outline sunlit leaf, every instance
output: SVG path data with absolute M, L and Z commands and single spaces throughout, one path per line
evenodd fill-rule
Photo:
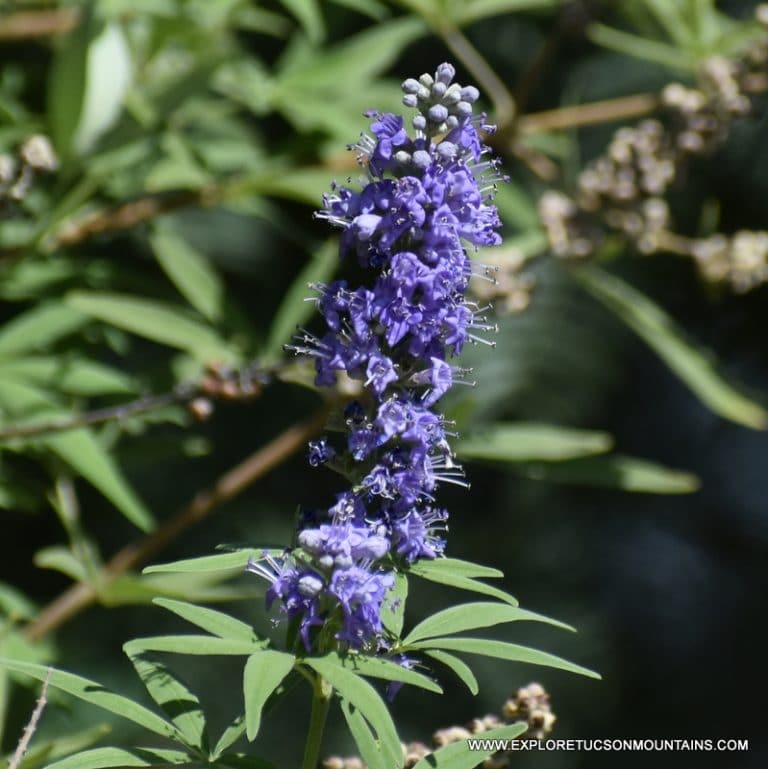
M 472 695 L 477 695 L 479 691 L 479 685 L 476 678 L 468 665 L 459 658 L 442 650 L 431 649 L 426 651 L 426 655 L 436 660 L 452 670 L 455 674 L 469 690 Z
M 263 708 L 269 698 L 292 670 L 295 662 L 295 656 L 283 652 L 272 650 L 265 650 L 254 654 L 250 656 L 245 666 L 243 679 L 246 725 L 246 732 L 248 740 L 253 741 L 259 731 Z

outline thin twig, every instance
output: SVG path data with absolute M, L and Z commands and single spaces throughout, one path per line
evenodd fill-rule
M 43 682 L 40 695 L 29 721 L 16 748 L 14 755 L 9 764 L 7 769 L 18 769 L 23 757 L 27 750 L 30 742 L 37 728 L 39 721 L 47 702 L 47 691 L 52 671 L 50 667 Z
M 236 496 L 303 447 L 307 441 L 324 426 L 328 411 L 324 408 L 307 420 L 296 423 L 226 473 L 212 486 L 196 494 L 188 504 L 151 534 L 121 549 L 106 565 L 98 585 L 81 582 L 72 586 L 50 603 L 25 629 L 25 638 L 30 641 L 39 640 L 97 601 L 100 590 L 131 569 L 145 562 L 176 539 L 184 531 L 208 517 L 215 509 Z
M 31 39 L 65 33 L 75 28 L 80 20 L 80 10 L 76 8 L 63 8 L 52 10 L 38 10 L 12 13 L 5 16 L 0 16 L 0 42 Z
M 0 441 L 18 438 L 28 438 L 50 433 L 59 432 L 103 423 L 108 421 L 125 419 L 159 408 L 190 400 L 197 393 L 177 390 L 172 392 L 159 395 L 146 396 L 127 403 L 111 407 L 107 407 L 64 418 L 24 424 L 8 425 L 0 429 Z
M 660 106 L 659 95 L 644 93 L 555 109 L 530 114 L 520 117 L 518 123 L 518 131 L 523 134 L 566 129 L 621 120 L 650 114 Z

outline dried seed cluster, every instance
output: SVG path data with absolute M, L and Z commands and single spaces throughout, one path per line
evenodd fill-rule
M 517 739 L 544 739 L 550 734 L 557 718 L 550 708 L 549 695 L 541 685 L 534 682 L 520 689 L 503 704 L 499 715 L 491 714 L 471 720 L 466 726 L 453 726 L 438 730 L 433 734 L 431 747 L 422 742 L 413 742 L 402 745 L 405 759 L 404 769 L 411 769 L 422 759 L 434 751 L 449 744 L 467 739 L 506 725 L 523 722 L 528 724 L 528 729 Z M 344 757 L 333 756 L 323 760 L 322 769 L 367 769 L 366 764 L 358 757 Z M 510 765 L 510 753 L 500 752 L 484 761 L 482 765 L 483 769 L 507 769 Z
M 768 235 L 763 232 L 739 232 L 731 236 L 719 234 L 703 239 L 688 238 L 674 233 L 666 196 L 691 158 L 712 153 L 726 140 L 735 121 L 749 115 L 753 109 L 750 94 L 768 88 L 768 34 L 755 41 L 741 59 L 734 61 L 718 56 L 710 58 L 702 66 L 697 87 L 693 88 L 677 83 L 666 85 L 659 98 L 667 120 L 647 119 L 634 126 L 620 128 L 614 135 L 604 154 L 589 164 L 580 175 L 573 196 L 550 189 L 539 200 L 539 215 L 547 233 L 551 250 L 558 258 L 583 259 L 592 256 L 609 233 L 620 234 L 644 254 L 666 251 L 687 256 L 694 260 L 703 278 L 710 282 L 725 285 L 738 292 L 744 292 L 768 281 Z M 757 8 L 757 20 L 768 29 L 768 4 Z

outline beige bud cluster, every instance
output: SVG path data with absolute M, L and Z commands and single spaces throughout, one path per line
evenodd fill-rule
M 489 714 L 483 717 L 474 719 L 464 726 L 453 726 L 437 730 L 432 736 L 432 748 L 421 742 L 403 743 L 404 769 L 411 769 L 425 757 L 434 751 L 447 745 L 465 740 L 503 726 L 515 723 L 527 723 L 528 728 L 518 739 L 544 739 L 552 730 L 557 717 L 551 711 L 548 694 L 540 684 L 533 683 L 521 688 L 503 704 L 501 715 Z M 358 757 L 345 757 L 333 756 L 324 760 L 322 764 L 323 769 L 368 769 L 365 763 Z M 501 752 L 487 758 L 482 764 L 482 769 L 507 769 L 510 765 L 510 754 Z
M 58 160 L 49 139 L 42 135 L 37 134 L 29 137 L 20 145 L 15 155 L 8 153 L 0 154 L 0 208 L 7 202 L 19 202 L 26 196 L 37 174 L 54 172 L 58 167 Z

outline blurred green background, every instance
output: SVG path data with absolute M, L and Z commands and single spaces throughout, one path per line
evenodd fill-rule
M 462 83 L 477 82 L 469 50 L 479 54 L 526 113 L 658 90 L 669 81 L 693 82 L 698 62 L 750 26 L 755 3 L 671 0 L 667 3 L 533 0 L 289 0 L 109 0 L 53 3 L 0 1 L 0 150 L 12 158 L 34 133 L 50 137 L 60 162 L 55 172 L 37 174 L 20 199 L 0 198 L 0 427 L 63 419 L 198 380 L 205 361 L 275 363 L 295 323 L 314 323 L 304 284 L 337 271 L 331 232 L 311 215 L 332 180 L 358 176 L 354 156 L 343 149 L 366 128 L 363 109 L 397 109 L 400 81 L 454 60 Z M 540 179 L 503 132 L 496 146 L 513 181 L 498 194 L 509 255 L 523 255 L 536 286 L 525 311 L 500 315 L 497 348 L 467 351 L 478 387 L 452 394 L 445 407 L 464 437 L 471 492 L 448 489 L 441 496 L 451 513 L 448 554 L 501 568 L 522 605 L 577 626 L 579 634 L 515 625 L 498 636 L 559 654 L 602 673 L 599 682 L 556 671 L 484 661 L 475 665 L 482 691 L 475 699 L 451 681 L 444 697 L 406 689 L 392 710 L 404 739 L 426 739 L 437 728 L 492 712 L 518 687 L 537 679 L 549 690 L 558 720 L 553 737 L 747 737 L 751 748 L 746 754 L 516 754 L 513 767 L 764 767 L 768 756 L 764 714 L 768 524 L 763 421 L 768 379 L 766 288 L 739 297 L 703 286 L 690 261 L 671 255 L 639 256 L 619 241 L 601 256 L 604 268 L 651 299 L 677 326 L 659 329 L 641 317 L 640 338 L 626 325 L 633 294 L 611 312 L 584 289 L 579 266 L 549 258 L 535 203 L 543 190 L 568 188 L 585 162 L 602 152 L 614 129 L 632 119 L 530 135 L 525 145 L 555 166 L 554 178 Z M 197 423 L 179 403 L 78 431 L 3 439 L 0 456 L 2 654 L 52 662 L 139 697 L 142 689 L 120 647 L 130 637 L 181 630 L 181 621 L 149 603 L 156 590 L 202 602 L 240 598 L 226 609 L 271 634 L 257 579 L 156 586 L 137 578 L 101 591 L 101 600 L 33 644 L 23 639 L 24 624 L 73 582 L 98 583 L 101 565 L 154 521 L 161 523 L 243 458 L 319 407 L 302 366 L 281 372 L 257 399 L 218 399 L 209 421 Z M 151 563 L 208 554 L 221 543 L 289 544 L 298 505 L 320 505 L 341 487 L 332 474 L 308 468 L 302 450 L 153 556 Z M 765 227 L 768 193 L 765 98 L 757 96 L 753 115 L 738 124 L 720 151 L 688 167 L 671 200 L 676 221 L 695 234 L 705 209 L 717 208 L 722 231 Z M 240 712 L 240 659 L 177 657 L 170 661 L 203 700 L 215 732 Z M 86 705 L 55 696 L 34 739 L 41 745 L 109 723 L 111 744 L 132 740 L 130 730 Z M 287 769 L 298 765 L 309 709 L 297 692 L 267 722 L 264 752 Z M 28 680 L 3 678 L 0 687 L 3 753 L 11 752 L 37 697 Z M 682 50 L 659 22 L 659 6 L 714 25 L 719 32 Z M 632 57 L 596 43 L 595 24 L 626 30 L 647 44 Z M 419 582 L 408 603 L 408 622 L 446 604 L 445 590 Z M 341 723 L 335 719 L 325 741 L 328 754 L 354 751 Z M 677 52 L 687 65 L 675 70 L 658 61 L 658 45 Z M 44 765 L 48 758 L 33 755 L 24 766 Z

